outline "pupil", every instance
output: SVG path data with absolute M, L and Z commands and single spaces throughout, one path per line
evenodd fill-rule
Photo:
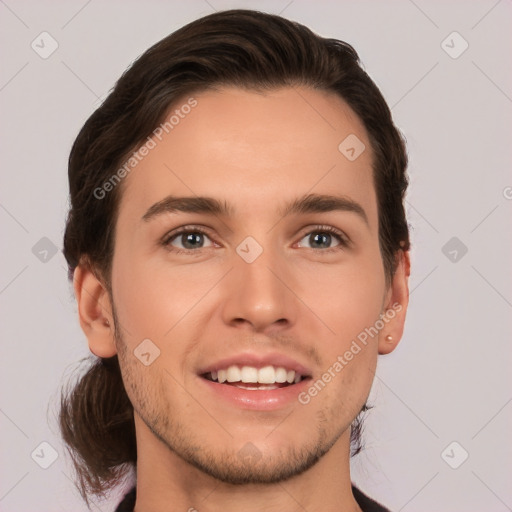
M 190 233 L 192 234 L 187 234 L 185 237 L 185 243 L 183 243 L 184 247 L 188 248 L 192 248 L 197 247 L 200 245 L 200 239 L 203 235 L 199 233 Z M 187 244 L 190 244 L 190 247 L 187 247 Z M 198 242 L 199 243 L 194 243 L 194 242 Z
M 317 242 L 323 247 L 327 247 L 329 244 L 331 237 L 331 235 L 327 234 L 317 233 L 313 235 L 312 235 L 316 244 Z

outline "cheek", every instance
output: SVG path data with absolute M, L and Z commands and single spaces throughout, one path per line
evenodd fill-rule
M 341 267 L 335 271 L 318 272 L 303 281 L 304 300 L 319 317 L 328 330 L 320 327 L 325 334 L 318 341 L 322 357 L 323 373 L 312 392 L 322 394 L 324 402 L 333 405 L 332 414 L 346 414 L 340 411 L 349 411 L 356 415 L 369 393 L 374 376 L 378 351 L 378 336 L 374 329 L 381 312 L 385 281 L 383 270 L 379 260 L 373 258 L 366 261 L 360 260 L 357 265 Z
M 219 280 L 216 271 L 210 266 L 204 272 L 205 267 L 190 265 L 172 266 L 172 264 L 161 259 L 119 258 L 114 262 L 112 280 L 117 315 L 125 330 L 134 341 L 146 338 L 162 340 L 179 323 L 187 321 L 187 315 L 194 309 L 201 299 L 215 284 Z
M 337 351 L 342 350 L 348 342 L 355 338 L 365 329 L 373 326 L 378 319 L 381 312 L 385 283 L 383 271 L 378 263 L 369 262 L 366 264 L 341 266 L 337 268 L 320 267 L 308 274 L 301 273 L 301 291 L 304 301 L 319 318 L 329 329 L 334 342 L 328 346 Z

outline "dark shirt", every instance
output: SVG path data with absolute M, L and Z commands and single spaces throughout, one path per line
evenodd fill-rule
M 390 512 L 389 510 L 367 496 L 354 486 L 352 486 L 352 491 L 357 503 L 364 512 Z M 127 493 L 122 501 L 115 510 L 115 512 L 133 512 L 135 504 L 136 492 L 135 486 Z

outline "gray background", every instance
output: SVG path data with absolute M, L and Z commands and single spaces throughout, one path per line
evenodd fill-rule
M 322 35 L 343 39 L 354 45 L 365 66 L 383 92 L 409 145 L 411 187 L 406 202 L 413 241 L 410 309 L 404 338 L 393 355 L 381 357 L 371 399 L 375 405 L 366 422 L 366 451 L 352 461 L 353 479 L 361 488 L 396 511 L 412 512 L 475 511 L 498 512 L 512 509 L 510 430 L 512 415 L 510 379 L 512 286 L 510 221 L 512 205 L 510 130 L 512 122 L 511 1 L 436 2 L 415 0 L 346 2 L 266 1 L 115 2 L 85 1 L 39 2 L 0 0 L 2 68 L 0 74 L 0 105 L 2 118 L 0 216 L 2 239 L 0 291 L 2 354 L 0 365 L 0 510 L 10 512 L 87 510 L 70 481 L 72 473 L 53 420 L 59 388 L 88 352 L 60 251 L 67 204 L 67 156 L 77 132 L 128 65 L 148 47 L 187 22 L 217 10 L 235 7 L 257 8 L 300 21 Z M 45 60 L 31 48 L 32 40 L 47 52 L 52 42 L 40 33 L 46 31 L 59 43 L 56 51 Z M 93 510 L 113 511 L 116 496 L 91 506 Z M 58 458 L 46 470 L 39 466 L 52 462 L 52 449 L 41 442 L 49 442 Z M 470 46 L 460 56 L 465 40 Z

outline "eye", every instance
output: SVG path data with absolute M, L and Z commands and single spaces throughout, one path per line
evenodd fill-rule
M 162 244 L 168 248 L 168 249 L 178 253 L 188 252 L 212 246 L 213 244 L 205 231 L 196 227 L 192 229 L 185 227 L 169 234 L 162 240 Z M 211 242 L 207 245 L 205 245 L 205 239 Z
M 300 240 L 299 244 L 305 240 L 311 245 L 310 248 L 315 249 L 320 249 L 325 251 L 342 249 L 348 246 L 348 241 L 343 233 L 329 226 L 318 226 L 315 230 L 311 231 Z
M 167 234 L 162 240 L 162 245 L 171 251 L 177 254 L 185 254 L 198 253 L 200 249 L 210 248 L 215 245 L 205 230 L 197 226 L 185 226 Z M 323 252 L 328 252 L 341 250 L 349 246 L 349 241 L 345 234 L 330 226 L 315 226 L 315 229 L 308 232 L 299 242 L 299 246 L 303 246 L 304 241 L 309 244 L 311 249 L 319 249 Z

